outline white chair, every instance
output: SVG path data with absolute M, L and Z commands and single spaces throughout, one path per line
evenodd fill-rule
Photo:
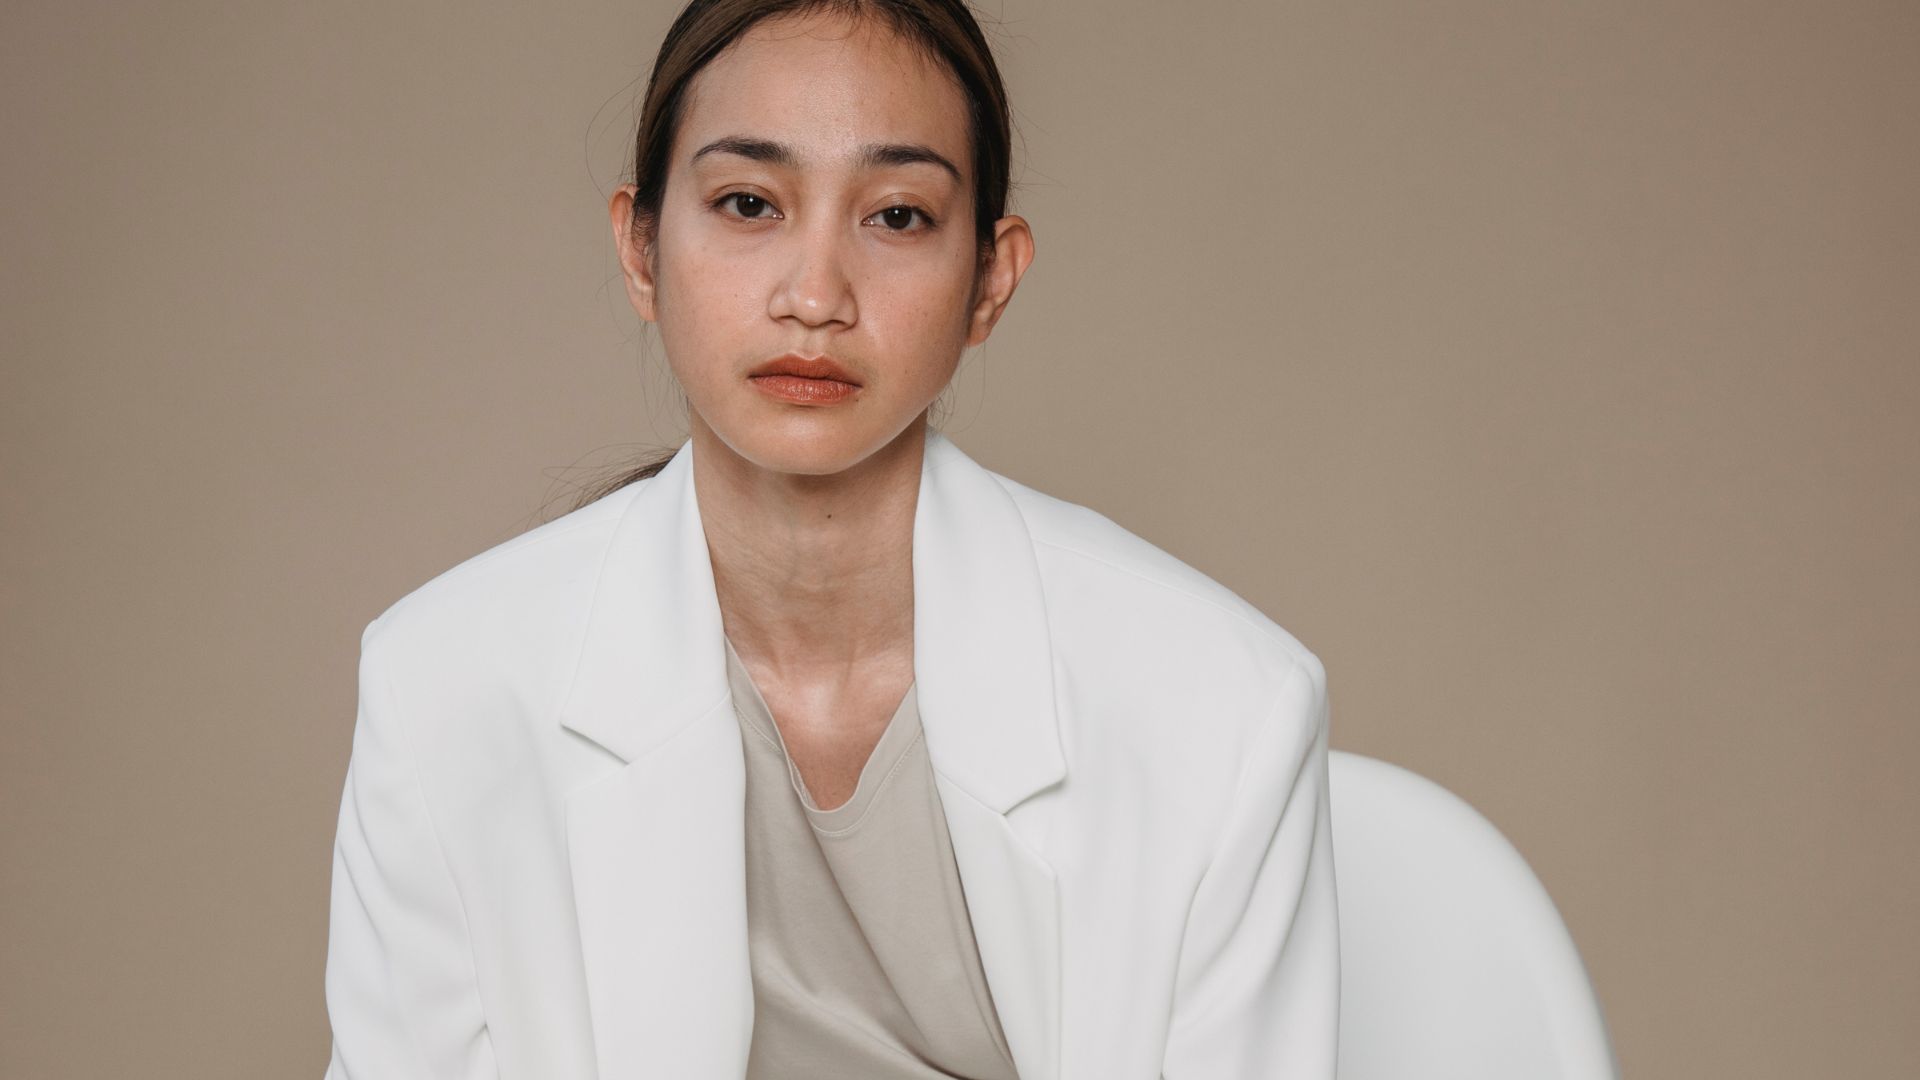
M 1596 996 L 1566 926 L 1544 888 L 1515 848 L 1486 819 L 1446 789 L 1404 768 L 1337 750 L 1329 755 L 1330 795 L 1340 928 L 1342 980 L 1338 1076 L 1346 1080 L 1617 1080 L 1618 1071 Z

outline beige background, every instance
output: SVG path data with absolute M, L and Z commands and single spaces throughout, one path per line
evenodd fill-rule
M 1337 745 L 1404 763 L 1456 789 L 1503 827 L 1541 873 L 1582 946 L 1631 1077 L 1920 1076 L 1920 941 L 1915 929 L 1920 735 L 1920 6 L 1904 3 L 1148 3 L 988 0 L 1024 140 L 1017 207 L 1035 223 L 1041 254 L 1004 324 L 956 382 L 945 430 L 987 466 L 1102 511 L 1241 592 L 1301 637 L 1330 667 Z M 586 467 L 680 437 L 676 398 L 618 288 L 603 204 L 620 171 L 639 79 L 673 11 L 665 3 L 9 3 L 0 18 L 4 200 L 0 210 L 0 611 L 0 816 L 0 1074 L 10 1078 L 317 1076 L 328 1052 L 322 988 L 330 846 L 352 724 L 357 633 L 384 606 L 437 572 L 557 511 Z

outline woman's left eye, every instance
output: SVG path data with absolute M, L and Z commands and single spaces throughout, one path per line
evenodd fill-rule
M 887 207 L 866 220 L 881 224 L 890 231 L 900 232 L 911 231 L 916 216 L 922 221 L 921 229 L 931 228 L 934 223 L 930 215 L 914 206 L 902 204 Z

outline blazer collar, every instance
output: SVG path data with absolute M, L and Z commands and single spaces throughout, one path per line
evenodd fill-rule
M 1001 481 L 929 427 L 913 526 L 915 678 L 929 754 L 936 771 L 990 809 L 1000 814 L 1065 776 L 1055 713 L 1052 657 L 1038 565 L 1024 518 Z M 692 475 L 693 443 L 688 439 L 654 478 L 634 484 L 604 555 L 575 674 L 561 710 L 561 723 L 630 762 L 659 747 L 728 697 L 723 629 Z

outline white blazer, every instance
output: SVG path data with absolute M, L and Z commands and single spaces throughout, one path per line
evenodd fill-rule
M 752 1023 L 743 862 L 743 756 L 726 674 L 722 627 L 686 443 L 661 472 L 465 561 L 393 604 L 363 634 L 357 716 L 335 843 L 325 992 L 333 1033 L 329 1080 L 736 1080 L 744 1074 Z M 925 737 L 989 988 L 1022 1080 L 1332 1080 L 1336 1042 L 1338 946 L 1326 779 L 1327 694 L 1323 664 L 1298 640 L 1227 589 L 1100 515 L 986 471 L 938 432 L 929 432 L 913 530 L 915 673 Z

